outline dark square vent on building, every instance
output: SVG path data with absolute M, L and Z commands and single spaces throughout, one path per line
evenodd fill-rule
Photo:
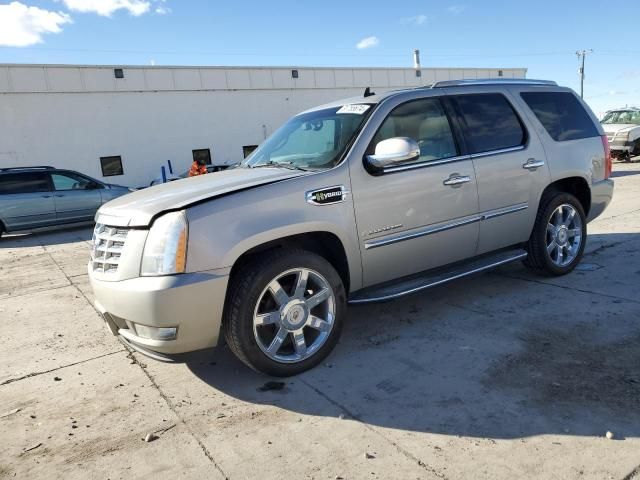
M 112 176 L 122 175 L 124 174 L 121 156 L 108 156 L 106 157 L 100 157 L 100 161 L 102 173 L 103 177 Z
M 299 74 L 298 70 L 295 70 L 295 69 L 291 71 L 292 78 L 296 79 L 299 78 Z
M 123 79 L 124 77 L 124 73 L 122 68 L 115 68 L 114 71 L 115 78 L 119 79 Z

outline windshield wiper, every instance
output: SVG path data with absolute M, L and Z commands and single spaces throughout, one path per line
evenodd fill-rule
M 292 170 L 309 171 L 308 170 L 295 164 L 291 162 L 275 162 L 271 160 L 267 162 L 262 164 L 252 166 L 251 168 L 275 167 L 286 168 Z

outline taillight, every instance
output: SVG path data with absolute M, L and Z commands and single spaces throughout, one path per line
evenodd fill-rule
M 612 160 L 610 148 L 607 136 L 602 134 L 601 138 L 604 149 L 605 157 L 605 169 L 604 178 L 607 179 L 610 177 L 612 170 Z

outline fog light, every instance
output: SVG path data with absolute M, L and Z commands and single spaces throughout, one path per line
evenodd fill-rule
M 153 327 L 135 324 L 135 328 L 137 336 L 144 338 L 155 340 L 165 341 L 174 340 L 177 334 L 177 328 L 173 327 Z

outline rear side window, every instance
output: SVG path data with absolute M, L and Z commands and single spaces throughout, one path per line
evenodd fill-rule
M 556 141 L 565 141 L 598 136 L 599 133 L 591 118 L 573 94 L 568 92 L 522 92 L 521 96 L 537 117 L 552 138 Z
M 0 174 L 0 194 L 11 194 L 28 193 L 45 192 L 50 190 L 49 177 L 48 173 L 36 172 L 25 172 L 21 173 Z
M 502 94 L 473 94 L 454 97 L 465 122 L 465 138 L 470 154 L 486 152 L 520 146 L 526 142 L 526 135 L 523 125 L 511 105 Z

